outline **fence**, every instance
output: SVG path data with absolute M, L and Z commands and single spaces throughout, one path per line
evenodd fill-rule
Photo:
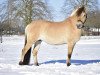
M 85 36 L 99 36 L 100 34 L 100 28 L 91 28 L 85 27 L 83 32 L 82 35 Z M 0 43 L 4 42 L 3 41 L 3 35 L 18 35 L 22 33 L 19 32 L 15 30 L 17 29 L 12 29 L 7 31 L 7 30 L 0 29 Z
M 83 35 L 92 36 L 99 36 L 100 34 L 100 28 L 99 27 L 97 28 L 88 28 L 88 27 L 84 29 Z

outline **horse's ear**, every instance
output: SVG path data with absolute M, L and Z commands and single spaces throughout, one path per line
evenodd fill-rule
M 77 16 L 80 16 L 82 12 L 85 12 L 85 7 L 83 6 L 79 8 L 76 13 L 77 13 Z

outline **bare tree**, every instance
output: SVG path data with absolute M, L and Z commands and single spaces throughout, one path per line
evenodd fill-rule
M 41 0 L 19 0 L 19 4 L 20 3 L 17 8 L 17 17 L 22 18 L 25 24 L 25 26 L 31 22 L 32 20 L 41 19 L 46 19 L 50 20 L 51 18 L 50 12 L 49 12 L 47 7 L 45 3 Z M 19 6 L 20 6 L 20 7 L 19 8 Z
M 24 27 L 28 24 L 33 20 L 40 19 L 52 20 L 52 17 L 47 5 L 46 6 L 45 0 L 44 1 L 42 0 L 7 0 L 2 4 L 0 4 L 0 12 L 1 10 L 0 15 L 0 29 L 4 28 L 2 29 L 6 31 L 4 32 L 7 33 L 7 31 L 10 32 L 15 29 L 15 31 L 24 31 Z
M 85 5 L 84 6 L 89 10 L 87 11 L 92 11 L 96 10 L 98 3 L 98 1 L 96 0 L 65 0 L 65 3 L 62 8 L 61 12 L 62 12 L 66 15 L 72 12 L 73 9 L 77 7 Z

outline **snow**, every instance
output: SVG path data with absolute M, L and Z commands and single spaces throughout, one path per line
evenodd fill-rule
M 0 75 L 100 75 L 100 43 L 100 36 L 86 36 L 82 37 L 80 41 L 78 42 L 77 43 L 74 49 L 71 61 L 71 66 L 69 67 L 68 68 L 66 64 L 67 52 L 67 46 L 66 44 L 62 45 L 51 45 L 47 44 L 44 42 L 42 43 L 40 48 L 39 51 L 38 55 L 38 59 L 40 66 L 34 66 L 33 63 L 33 57 L 31 57 L 31 60 L 30 65 L 24 66 L 22 66 L 18 65 L 19 59 L 20 59 L 21 49 L 23 48 L 24 42 L 24 36 L 19 36 L 15 35 L 17 36 L 3 36 L 3 43 L 0 43 Z

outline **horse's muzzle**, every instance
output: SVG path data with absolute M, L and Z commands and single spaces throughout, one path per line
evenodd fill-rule
M 85 27 L 84 24 L 78 24 L 76 25 L 78 29 L 81 29 Z

